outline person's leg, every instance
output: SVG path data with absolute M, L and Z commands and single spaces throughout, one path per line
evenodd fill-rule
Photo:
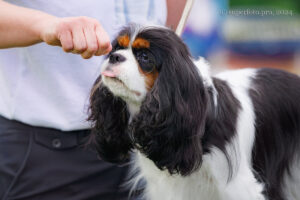
M 5 122 L 9 121 L 0 116 L 0 200 L 5 199 L 4 195 L 7 196 L 7 192 L 15 180 L 15 179 L 22 170 L 27 159 L 30 149 L 31 144 L 30 143 L 30 135 L 29 130 L 24 130 L 22 135 L 18 134 L 19 130 L 15 127 L 11 126 L 11 124 Z
M 4 185 L 4 189 L 0 188 L 0 194 L 3 200 L 21 199 L 24 200 L 51 200 L 55 199 L 74 200 L 91 200 L 95 199 L 108 200 L 128 200 L 128 190 L 125 190 L 120 187 L 127 174 L 128 167 L 119 167 L 99 160 L 95 152 L 82 148 L 80 141 L 88 132 L 62 132 L 55 130 L 27 126 L 17 122 L 13 122 L 5 119 L 1 119 L 0 124 L 9 124 L 16 127 L 9 130 L 0 125 L 0 178 L 3 174 L 4 179 L 1 178 L 0 183 Z

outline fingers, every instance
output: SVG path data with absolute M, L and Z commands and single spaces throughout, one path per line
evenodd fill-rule
M 60 44 L 65 52 L 69 52 L 77 54 L 81 54 L 82 57 L 86 59 L 90 58 L 95 55 L 98 56 L 106 54 L 110 52 L 112 48 L 110 42 L 109 36 L 97 20 L 91 18 L 83 17 L 77 17 L 73 18 L 63 18 L 59 26 L 57 33 Z
M 105 31 L 101 26 L 97 26 L 95 32 L 96 30 L 96 35 L 98 44 L 98 48 L 99 47 L 95 54 L 97 56 L 103 55 L 109 53 L 112 49 L 112 48 L 108 34 Z
M 87 44 L 87 48 L 81 55 L 82 57 L 86 59 L 90 58 L 95 54 L 98 49 L 98 44 L 96 35 L 94 29 L 94 27 L 87 27 L 89 28 L 85 28 L 84 31 L 85 39 Z
M 83 27 L 79 25 L 75 25 L 75 27 L 73 27 L 72 32 L 74 48 L 73 47 L 72 53 L 80 54 L 84 52 L 88 47 L 87 48 L 87 44 L 83 30 Z
M 65 30 L 67 31 L 63 32 L 59 39 L 62 47 L 65 52 L 71 52 L 73 49 L 74 48 L 72 35 L 70 31 L 69 30 Z

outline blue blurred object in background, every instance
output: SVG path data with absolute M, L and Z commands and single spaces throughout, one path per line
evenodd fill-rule
M 223 43 L 221 32 L 221 28 L 225 18 L 224 16 L 220 15 L 220 11 L 228 9 L 228 0 L 195 0 L 194 4 L 189 17 L 187 21 L 185 29 L 183 33 L 182 37 L 185 42 L 189 47 L 193 56 L 196 57 L 200 56 L 207 57 L 209 53 L 214 51 L 214 49 L 222 45 Z
M 182 37 L 191 50 L 193 57 L 203 56 L 209 60 L 212 65 L 213 70 L 218 71 L 227 68 L 232 69 L 250 67 L 270 67 L 283 69 L 300 75 L 300 0 L 274 0 L 270 1 L 264 0 L 195 0 L 194 4 L 189 17 L 187 21 L 185 30 Z

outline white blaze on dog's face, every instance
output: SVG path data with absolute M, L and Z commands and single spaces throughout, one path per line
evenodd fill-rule
M 150 42 L 145 39 L 140 37 L 130 38 L 129 33 L 121 33 L 113 43 L 113 49 L 104 62 L 102 66 L 102 70 L 101 72 L 103 84 L 108 87 L 111 92 L 116 96 L 118 96 L 127 101 L 138 103 L 141 103 L 144 99 L 147 93 L 152 87 L 158 75 L 155 58 L 150 49 Z

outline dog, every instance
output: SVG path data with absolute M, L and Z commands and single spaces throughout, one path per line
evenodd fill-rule
M 132 182 L 133 186 L 142 178 L 146 183 L 143 192 L 145 199 L 156 200 L 300 200 L 300 78 L 293 74 L 275 69 L 246 69 L 227 71 L 211 77 L 209 64 L 202 58 L 196 60 L 192 58 L 186 45 L 172 30 L 162 27 L 130 25 L 124 28 L 112 43 L 113 49 L 103 63 L 100 75 L 92 88 L 90 97 L 89 118 L 93 126 L 92 133 L 98 153 L 102 159 L 112 163 L 123 164 L 132 161 L 133 169 L 138 171 Z

